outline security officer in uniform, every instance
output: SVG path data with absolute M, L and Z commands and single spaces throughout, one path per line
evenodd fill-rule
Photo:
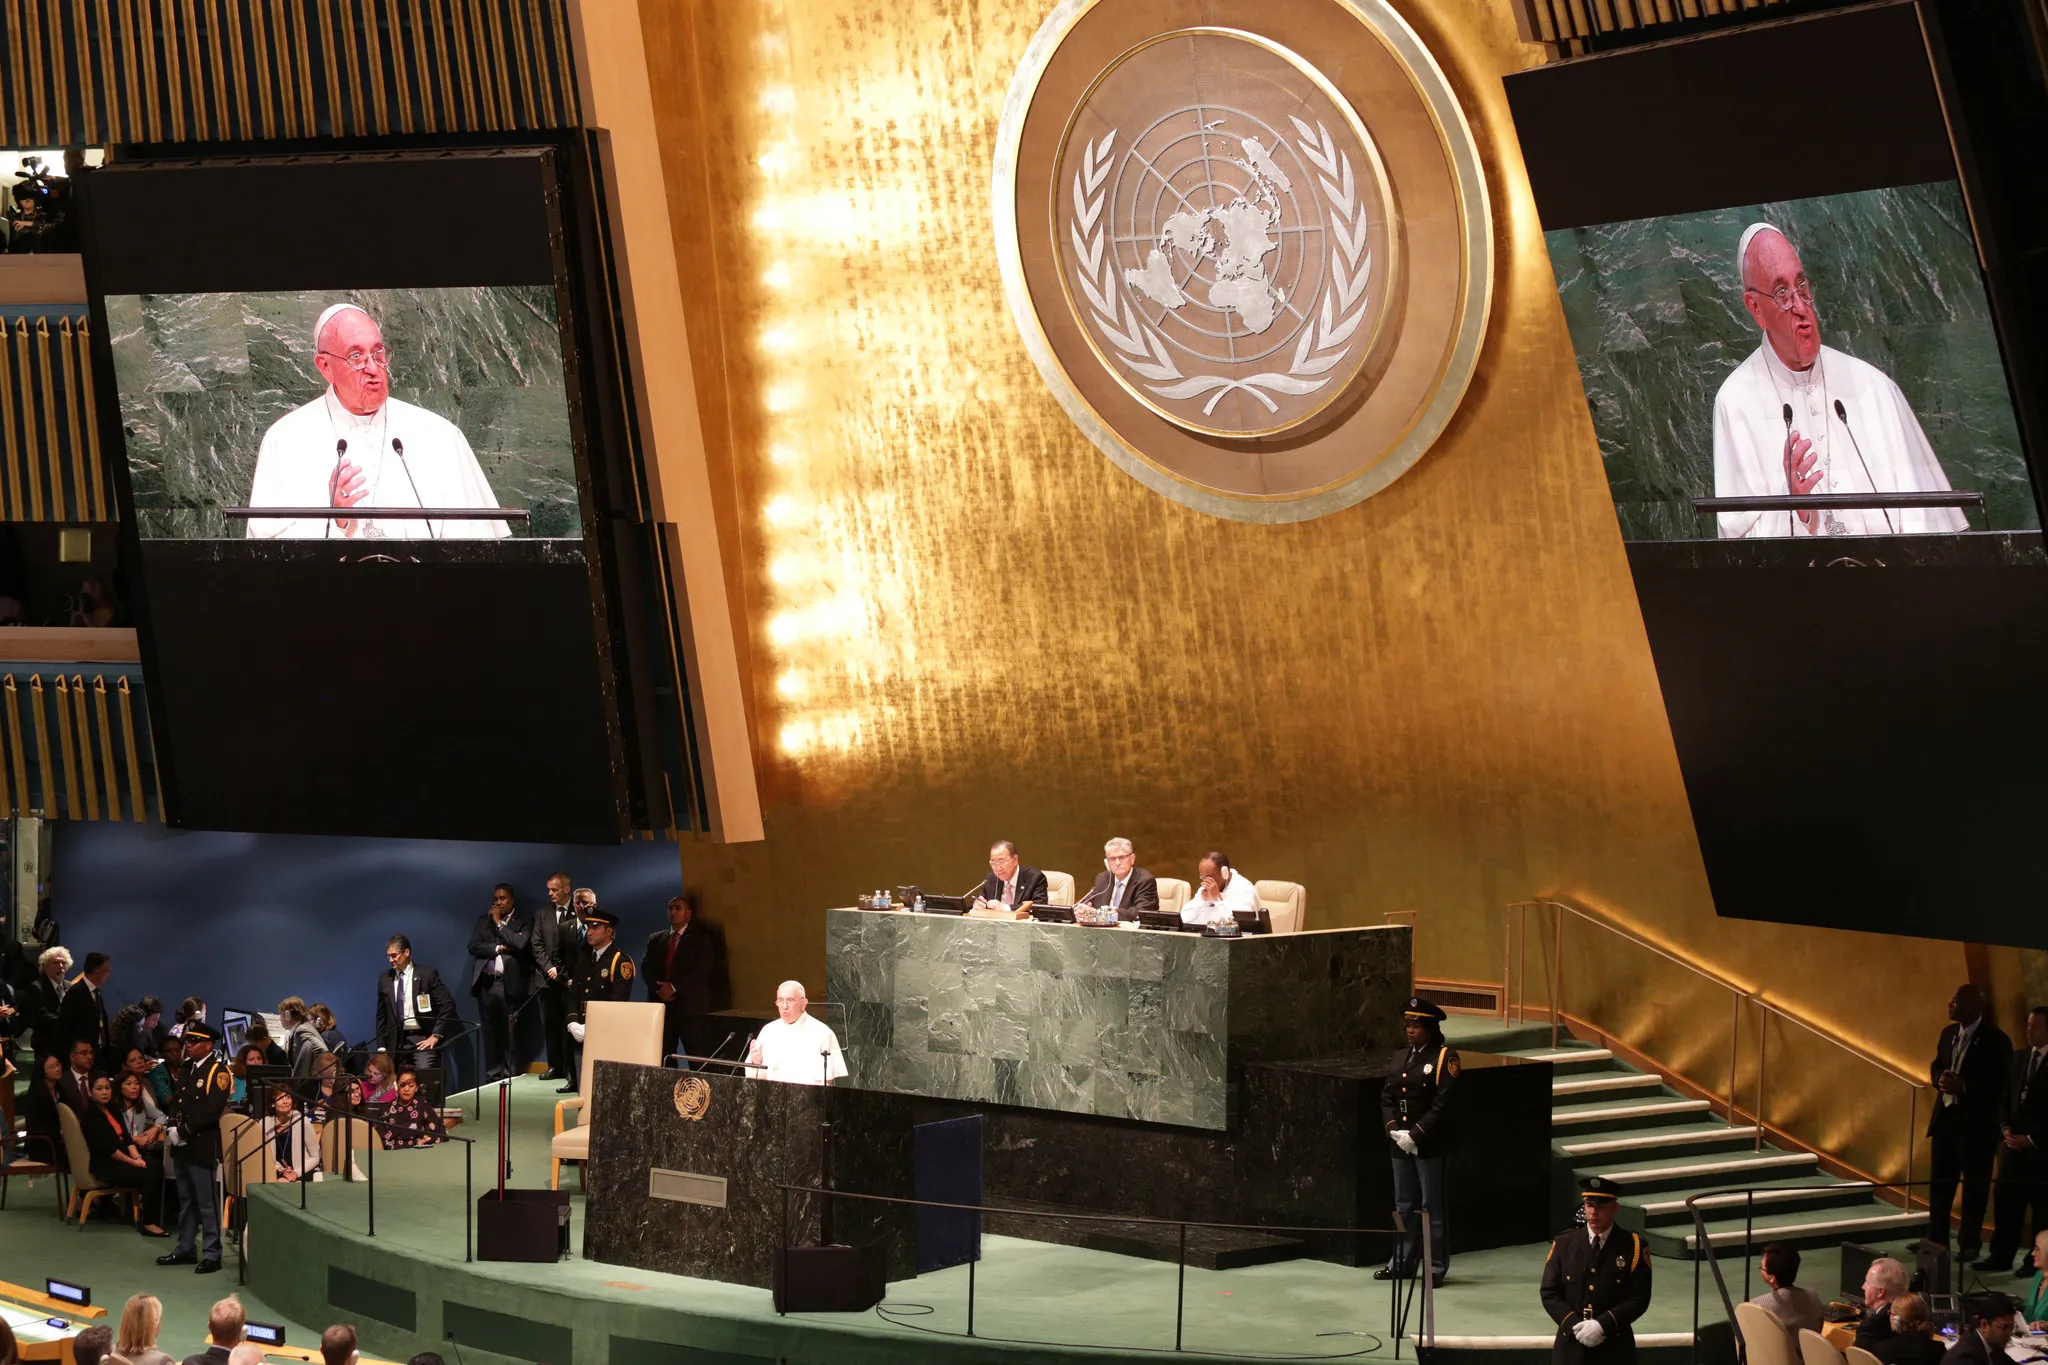
M 1457 1052 L 1447 1044 L 1441 1030 L 1445 1012 L 1433 1002 L 1413 996 L 1403 1008 L 1407 1050 L 1397 1057 L 1381 1091 L 1381 1115 L 1389 1138 L 1396 1208 L 1407 1229 L 1386 1266 L 1375 1272 L 1375 1279 L 1407 1278 L 1415 1273 L 1421 1253 L 1421 1230 L 1416 1209 L 1425 1209 L 1430 1223 L 1432 1285 L 1441 1288 L 1449 1267 L 1444 1165 L 1449 1144 L 1445 1116 L 1447 1101 L 1461 1070 Z
M 217 1171 L 222 1160 L 220 1124 L 233 1090 L 232 1070 L 212 1051 L 221 1034 L 211 1025 L 195 1020 L 186 1022 L 180 1040 L 186 1060 L 171 1107 L 170 1159 L 179 1194 L 179 1229 L 176 1250 L 157 1259 L 160 1266 L 195 1265 L 197 1274 L 213 1273 L 223 1268 Z M 203 1245 L 198 1237 L 203 1227 Z
M 1651 1300 L 1652 1274 L 1649 1253 L 1640 1235 L 1614 1226 L 1619 1194 L 1612 1182 L 1594 1175 L 1580 1185 L 1586 1223 L 1557 1236 L 1548 1254 L 1540 1288 L 1543 1306 L 1559 1327 L 1553 1347 L 1553 1365 L 1634 1365 L 1638 1355 L 1631 1325 L 1646 1312 Z
M 621 950 L 616 941 L 616 917 L 612 912 L 592 906 L 583 912 L 587 938 L 587 950 L 581 959 L 572 990 L 570 1034 L 577 1044 L 577 1078 L 580 1079 L 580 1052 L 584 1034 L 587 1005 L 593 1001 L 625 1001 L 631 998 L 636 973 L 632 957 Z

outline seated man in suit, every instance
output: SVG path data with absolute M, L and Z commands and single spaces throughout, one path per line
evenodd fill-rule
M 2011 1365 L 2005 1349 L 2017 1330 L 2017 1305 L 2010 1296 L 1998 1293 L 1979 1293 L 1962 1297 L 1963 1319 L 1956 1343 L 1943 1356 L 1943 1365 Z
M 1872 1261 L 1866 1271 L 1862 1287 L 1865 1314 L 1858 1326 L 1853 1344 L 1873 1352 L 1878 1344 L 1892 1337 L 1892 1303 L 1908 1289 L 1909 1277 L 1903 1263 L 1892 1257 L 1881 1257 Z
M 1994 1195 L 1994 1230 L 1986 1265 L 1994 1274 L 2008 1270 L 2022 1242 L 2031 1207 L 2034 1230 L 2048 1229 L 2048 1006 L 2036 1006 L 2028 1015 L 2025 1028 L 2025 1048 L 2016 1052 L 2010 1064 L 2006 1086 L 2001 1099 L 2001 1141 L 1999 1176 Z
M 978 910 L 1013 908 L 1027 902 L 1037 905 L 1048 904 L 1048 885 L 1044 872 L 1022 865 L 1014 843 L 1008 840 L 1000 840 L 991 846 L 989 857 L 990 874 L 984 881 L 973 907 Z
M 1156 879 L 1148 870 L 1136 867 L 1134 846 L 1128 838 L 1117 837 L 1109 840 L 1104 847 L 1104 872 L 1098 875 L 1091 890 L 1081 900 L 1080 905 L 1099 906 L 1117 910 L 1121 921 L 1136 921 L 1141 911 L 1156 911 L 1161 907 Z

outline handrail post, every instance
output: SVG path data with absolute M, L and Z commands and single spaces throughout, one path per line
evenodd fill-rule
M 368 1153 L 367 1172 L 367 1186 L 366 1195 L 368 1211 L 368 1236 L 375 1238 L 375 1206 L 374 1157 L 377 1144 L 373 1140 L 366 1149 Z
M 1184 1221 L 1179 1224 L 1179 1245 L 1177 1259 L 1176 1314 L 1174 1351 L 1182 1351 L 1184 1316 L 1184 1296 L 1186 1263 L 1187 1225 Z
M 1562 1008 L 1561 1000 L 1562 974 L 1562 947 L 1564 932 L 1564 907 L 1553 901 L 1554 921 L 1552 975 L 1550 1009 L 1552 1023 L 1551 1036 L 1551 1050 L 1558 1050 L 1560 1043 Z
M 1736 1099 L 1739 1064 L 1739 1033 L 1742 997 L 1738 994 L 1731 992 L 1732 1013 L 1731 1018 L 1731 1036 L 1730 1069 L 1728 1081 L 1727 1126 L 1736 1126 Z
M 1512 983 L 1512 962 L 1514 905 L 1510 903 L 1504 914 L 1504 944 L 1502 985 L 1500 997 L 1500 1017 L 1502 1030 L 1506 1030 L 1510 1024 L 1510 1003 Z M 1411 959 L 1413 941 L 1411 938 Z
M 1760 1008 L 1757 1027 L 1758 1049 L 1754 1125 L 1755 1129 L 1754 1150 L 1761 1152 L 1765 1122 L 1763 1106 L 1765 1090 L 1767 1025 L 1767 1012 Z M 1746 1298 L 1747 1284 L 1746 1280 L 1745 1293 Z
M 971 1340 L 975 1334 L 975 1321 L 976 1268 L 980 1255 L 981 1247 L 980 1222 L 981 1214 L 979 1210 L 973 1215 L 975 1230 L 973 1253 L 968 1260 L 968 1293 L 966 1334 Z
M 465 1263 L 473 1262 L 473 1221 L 476 1211 L 473 1193 L 473 1162 L 474 1142 L 464 1144 L 465 1161 Z M 371 1140 L 374 1145 L 375 1139 L 374 1132 Z

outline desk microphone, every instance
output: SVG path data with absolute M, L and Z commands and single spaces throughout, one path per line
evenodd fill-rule
M 1091 890 L 1073 905 L 1076 909 L 1089 906 L 1093 898 L 1097 893 L 1096 889 L 1091 888 Z
M 344 437 L 336 442 L 336 465 L 330 480 L 330 505 L 334 505 L 334 500 L 339 494 L 339 476 L 347 448 L 347 443 Z M 323 525 L 323 539 L 330 537 L 335 520 L 331 518 Z
M 391 445 L 401 462 L 401 466 L 406 475 L 408 483 L 417 504 L 424 509 L 425 504 L 418 491 L 416 482 L 410 472 L 402 440 L 394 435 L 391 439 Z M 431 519 L 427 523 L 431 538 L 439 538 L 434 532 Z
M 729 1032 L 725 1039 L 710 1052 L 709 1057 L 713 1059 L 717 1059 L 724 1046 L 738 1036 L 736 1031 Z
M 1842 400 L 1836 398 L 1833 405 L 1835 413 L 1851 436 L 1853 449 L 1873 492 L 1881 492 L 1877 489 L 1874 479 L 1860 450 L 1860 444 L 1847 416 L 1846 409 Z M 1879 508 L 1886 521 L 1889 532 L 1897 535 L 1897 528 L 1891 520 L 1888 509 Z

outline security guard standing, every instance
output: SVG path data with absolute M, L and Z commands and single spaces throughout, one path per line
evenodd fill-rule
M 580 1080 L 580 1046 L 584 1037 L 587 1006 L 591 1001 L 625 1001 L 630 999 L 636 972 L 632 957 L 621 950 L 616 941 L 616 915 L 593 906 L 583 912 L 587 936 L 587 951 L 580 961 L 572 992 L 570 1033 L 578 1046 L 578 1076 Z
M 1559 1327 L 1553 1347 L 1553 1365 L 1634 1365 L 1638 1355 L 1631 1325 L 1646 1312 L 1651 1300 L 1652 1274 L 1649 1253 L 1639 1234 L 1614 1227 L 1619 1193 L 1611 1181 L 1594 1175 L 1580 1185 L 1586 1223 L 1557 1236 L 1549 1252 L 1541 1283 L 1542 1304 Z
M 1432 1001 L 1412 996 L 1403 1008 L 1407 1050 L 1396 1059 L 1381 1091 L 1381 1113 L 1390 1144 L 1395 1202 L 1406 1229 L 1387 1265 L 1376 1271 L 1374 1279 L 1407 1278 L 1415 1273 L 1421 1254 L 1421 1224 L 1414 1216 L 1418 1208 L 1425 1210 L 1430 1224 L 1432 1285 L 1442 1287 L 1449 1267 L 1444 1169 L 1450 1138 L 1445 1121 L 1446 1105 L 1460 1072 L 1459 1054 L 1446 1043 L 1442 1032 L 1443 1010 Z
M 195 1020 L 186 1022 L 180 1040 L 186 1061 L 172 1104 L 169 1153 L 180 1204 L 177 1249 L 157 1259 L 160 1266 L 194 1265 L 198 1274 L 217 1273 L 222 1267 L 218 1171 L 222 1158 L 220 1124 L 233 1090 L 232 1070 L 212 1051 L 221 1034 L 211 1025 Z

